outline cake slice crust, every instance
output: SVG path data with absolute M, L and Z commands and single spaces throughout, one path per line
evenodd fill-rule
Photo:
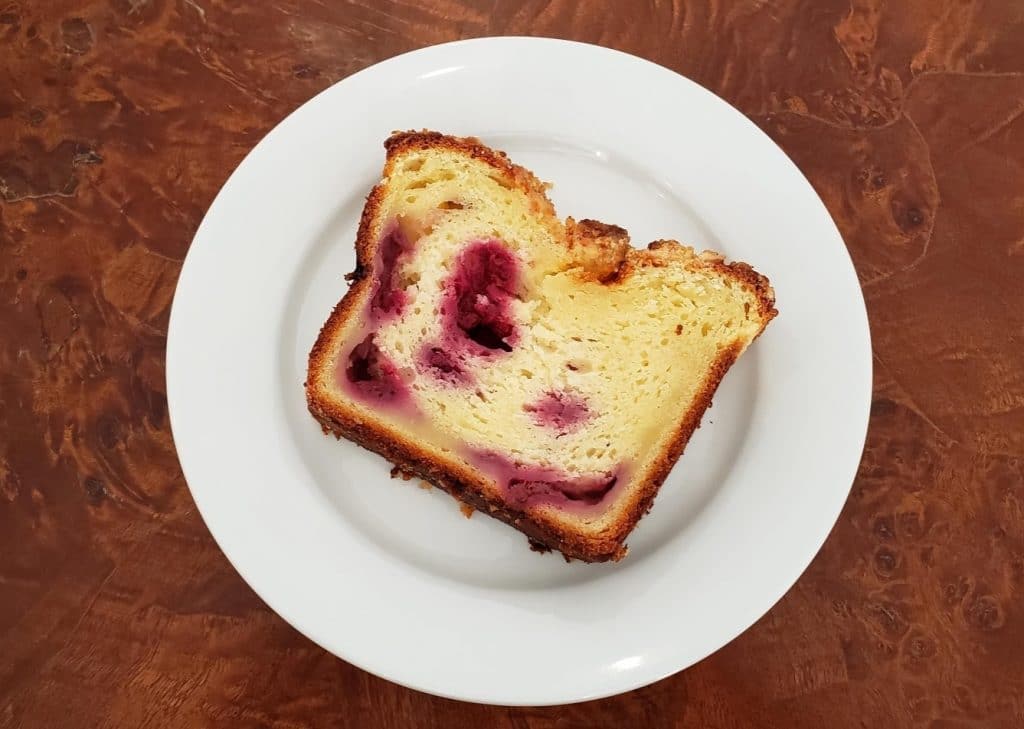
M 775 315 L 774 295 L 766 279 L 744 263 L 726 263 L 717 253 L 698 253 L 674 241 L 658 241 L 641 250 L 631 248 L 625 229 L 593 221 L 559 220 L 540 180 L 479 141 L 427 132 L 405 132 L 389 137 L 382 180 L 368 196 L 356 239 L 357 267 L 348 277 L 352 284 L 325 324 L 311 352 L 306 387 L 309 410 L 325 429 L 379 453 L 402 469 L 438 485 L 464 503 L 516 527 L 534 542 L 586 561 L 621 559 L 626 537 L 646 511 L 699 422 L 725 372 Z

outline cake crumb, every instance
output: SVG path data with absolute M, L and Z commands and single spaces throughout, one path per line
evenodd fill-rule
M 390 471 L 391 478 L 400 478 L 405 481 L 411 480 L 413 478 L 413 474 L 409 472 L 404 470 L 399 466 L 395 465 Z
M 551 551 L 551 548 L 544 544 L 538 541 L 531 538 L 528 538 L 529 545 L 531 550 L 538 553 L 546 553 Z
M 433 485 L 427 481 L 423 480 L 419 480 L 418 487 L 424 490 L 431 490 L 433 487 Z
M 470 505 L 460 501 L 460 510 L 464 516 L 468 519 L 472 517 L 475 511 L 475 509 Z

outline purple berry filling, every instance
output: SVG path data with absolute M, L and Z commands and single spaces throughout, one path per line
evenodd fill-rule
M 504 455 L 486 451 L 474 451 L 468 461 L 497 481 L 510 505 L 521 508 L 541 505 L 584 509 L 597 506 L 607 501 L 619 480 L 624 467 L 620 465 L 614 472 L 577 476 L 569 475 L 557 468 L 516 463 Z
M 538 426 L 547 427 L 563 435 L 576 429 L 591 417 L 591 412 L 585 399 L 577 393 L 570 391 L 549 391 L 535 402 L 524 406 L 524 410 L 532 415 L 533 420 Z
M 420 371 L 431 373 L 436 379 L 454 385 L 468 385 L 473 383 L 475 378 L 466 368 L 464 361 L 449 351 L 428 342 L 421 349 L 417 358 L 417 366 Z
M 445 283 L 445 293 L 441 308 L 446 349 L 464 350 L 477 356 L 488 356 L 497 351 L 511 352 L 517 330 L 510 306 L 519 283 L 519 265 L 513 254 L 497 240 L 471 242 L 459 255 L 453 272 Z
M 463 386 L 474 384 L 472 358 L 493 356 L 503 352 L 511 352 L 518 336 L 510 302 L 516 297 L 520 274 L 518 261 L 502 243 L 496 240 L 474 241 L 459 253 L 451 274 L 444 283 L 444 292 L 439 312 L 442 324 L 441 340 L 425 343 L 419 352 L 417 366 L 420 371 L 429 373 L 442 382 Z
M 400 263 L 411 252 L 413 245 L 408 239 L 397 222 L 393 222 L 386 229 L 378 245 L 374 266 L 375 289 L 371 297 L 369 316 L 371 322 L 378 323 L 393 316 L 399 316 L 408 299 L 406 292 L 398 286 L 397 270 Z
M 344 379 L 339 375 L 338 380 L 352 395 L 365 402 L 376 404 L 385 402 L 395 405 L 412 405 L 411 392 L 401 378 L 395 365 L 380 349 L 374 341 L 374 335 L 371 333 L 352 349 L 348 356 L 339 359 L 339 370 L 344 369 Z

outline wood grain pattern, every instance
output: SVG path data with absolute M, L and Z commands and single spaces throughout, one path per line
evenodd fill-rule
M 0 727 L 478 727 L 836 727 L 1010 728 L 1024 726 L 1024 6 L 1011 0 L 705 0 L 700 2 L 396 0 L 234 2 L 224 0 L 0 0 Z M 876 383 L 868 445 L 850 500 L 823 551 L 792 591 L 749 632 L 691 670 L 622 697 L 564 708 L 512 709 L 467 705 L 410 692 L 357 670 L 309 643 L 268 610 L 234 573 L 200 521 L 179 470 L 167 421 L 163 368 L 168 309 L 180 263 L 205 209 L 232 169 L 267 130 L 303 101 L 342 77 L 396 53 L 450 39 L 495 34 L 550 35 L 595 42 L 635 53 L 684 73 L 729 100 L 769 133 L 808 175 L 841 228 L 864 284 L 875 344 Z

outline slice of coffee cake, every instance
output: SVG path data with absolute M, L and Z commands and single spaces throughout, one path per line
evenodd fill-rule
M 322 329 L 310 355 L 306 389 L 309 409 L 326 430 L 353 440 L 451 493 L 458 499 L 519 529 L 535 542 L 586 562 L 619 559 L 625 554 L 624 540 L 644 513 L 699 422 L 725 372 L 776 314 L 769 282 L 744 263 L 725 264 L 721 256 L 664 240 L 634 250 L 624 229 L 592 221 L 560 221 L 536 176 L 474 139 L 411 131 L 389 137 L 383 178 L 368 197 L 356 240 L 357 262 L 351 286 Z

